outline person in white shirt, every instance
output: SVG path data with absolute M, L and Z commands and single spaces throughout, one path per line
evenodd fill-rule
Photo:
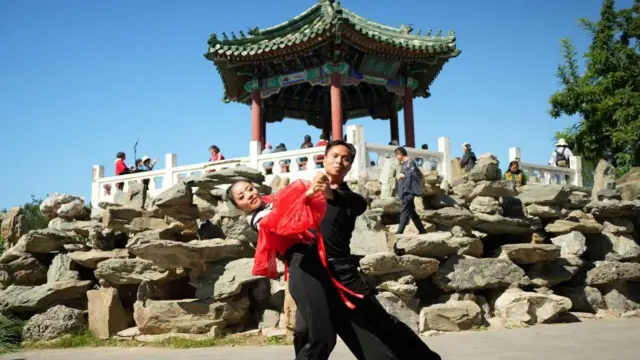
M 560 138 L 556 144 L 556 149 L 552 152 L 551 157 L 549 163 L 550 166 L 559 167 L 570 168 L 570 160 L 573 155 L 572 151 L 570 149 L 568 144 L 564 138 Z M 550 183 L 551 177 L 551 173 L 545 173 L 545 177 L 548 183 Z M 560 183 L 560 176 L 556 174 L 555 177 L 557 183 Z M 568 181 L 568 175 L 565 176 L 565 181 Z

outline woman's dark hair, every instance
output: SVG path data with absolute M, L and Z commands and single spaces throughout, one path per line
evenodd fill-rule
M 398 153 L 403 156 L 408 156 L 408 154 L 405 148 L 403 147 L 398 147 L 394 150 L 394 154 L 398 154 Z
M 118 152 L 116 156 L 117 159 L 124 159 L 126 155 L 125 154 L 124 152 Z
M 351 156 L 351 160 L 352 162 L 355 158 L 356 154 L 356 150 L 354 146 L 353 145 L 342 140 L 334 140 L 329 142 L 326 146 L 325 151 L 325 156 L 327 156 L 330 149 L 335 146 L 343 146 L 347 148 L 348 149 Z
M 136 165 L 141 164 L 142 164 L 142 159 L 136 159 L 135 163 Z
M 233 189 L 237 184 L 242 183 L 251 183 L 247 180 L 235 180 L 226 190 L 226 195 L 228 199 L 233 205 L 237 207 L 237 204 L 233 195 Z
M 512 164 L 517 164 L 519 167 L 519 161 L 515 160 L 514 160 L 510 162 L 508 168 L 511 169 L 511 167 L 514 165 Z
M 311 136 L 309 135 L 305 135 L 304 138 L 304 142 L 311 142 Z
M 212 149 L 216 151 L 216 152 L 220 152 L 219 146 L 218 148 L 216 145 L 211 145 L 209 149 Z
M 428 145 L 426 144 L 424 144 L 420 147 L 424 150 L 428 150 Z

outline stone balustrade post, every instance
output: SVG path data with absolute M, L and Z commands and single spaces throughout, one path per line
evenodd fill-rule
M 261 142 L 259 141 L 252 140 L 251 142 L 250 140 L 249 159 L 249 167 L 255 168 L 257 170 L 262 171 L 260 170 L 258 157 L 261 153 Z M 274 164 L 274 166 L 279 166 L 278 164 Z
M 575 171 L 573 178 L 573 185 L 582 187 L 583 185 L 582 168 L 582 160 L 580 156 L 572 156 L 570 159 L 570 168 Z
M 347 180 L 367 180 L 367 153 L 364 129 L 363 125 L 351 125 L 346 128 L 347 142 L 352 144 L 356 150 L 356 154 L 351 170 L 347 176 Z
M 439 167 L 439 171 L 446 181 L 451 182 L 452 180 L 452 169 L 451 165 L 452 155 L 449 137 L 439 137 L 437 145 L 438 152 L 442 153 L 442 160 Z
M 171 187 L 175 184 L 176 179 L 173 173 L 173 169 L 177 166 L 177 155 L 172 153 L 166 153 L 165 156 L 165 174 L 163 179 L 161 188 L 157 191 L 162 191 L 167 189 Z
M 509 149 L 509 162 L 517 160 L 520 162 L 522 161 L 521 158 L 521 149 L 518 147 L 513 147 Z
M 104 166 L 100 165 L 94 165 L 92 171 L 92 179 L 91 202 L 91 207 L 97 207 L 101 197 L 102 193 L 101 194 L 102 189 L 99 183 L 100 179 L 104 178 Z

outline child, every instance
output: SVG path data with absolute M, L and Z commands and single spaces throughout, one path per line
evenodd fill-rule
M 327 359 L 336 343 L 336 335 L 333 324 L 341 319 L 339 311 L 341 302 L 353 307 L 343 291 L 357 297 L 363 296 L 346 288 L 331 276 L 327 268 L 327 261 L 319 225 L 325 214 L 327 206 L 325 194 L 330 191 L 327 176 L 319 172 L 311 183 L 299 180 L 282 189 L 274 196 L 261 196 L 256 188 L 248 181 L 236 181 L 227 190 L 228 199 L 239 209 L 245 213 L 250 224 L 259 234 L 252 272 L 255 275 L 277 278 L 276 256 L 280 256 L 289 271 L 289 289 L 301 315 L 309 330 L 306 339 L 294 339 L 296 349 L 297 359 Z M 315 316 L 314 314 L 332 314 L 330 318 Z

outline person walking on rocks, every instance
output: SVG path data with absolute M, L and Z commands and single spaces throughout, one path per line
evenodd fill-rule
M 473 152 L 471 148 L 471 144 L 465 143 L 462 144 L 464 154 L 463 155 L 460 161 L 460 164 L 461 168 L 465 170 L 465 172 L 469 172 L 475 165 L 477 159 L 474 152 Z
M 319 227 L 324 241 L 329 270 L 333 277 L 346 287 L 361 296 L 354 296 L 350 293 L 341 293 L 350 301 L 331 305 L 338 308 L 340 316 L 334 321 L 334 328 L 357 359 L 362 360 L 382 359 L 395 360 L 440 360 L 440 356 L 434 352 L 405 324 L 387 312 L 377 300 L 373 290 L 366 283 L 358 270 L 359 261 L 351 255 L 350 244 L 357 217 L 363 214 L 367 207 L 366 199 L 351 190 L 343 180 L 351 168 L 357 150 L 351 144 L 338 140 L 329 143 L 325 151 L 324 167 L 329 181 L 330 192 L 325 195 L 328 204 L 326 214 Z M 298 338 L 303 338 L 306 333 L 310 333 L 311 325 L 296 321 L 296 332 Z M 303 313 L 295 319 L 307 320 Z M 329 313 L 322 317 L 330 318 Z
M 402 205 L 400 217 L 400 222 L 396 234 L 402 234 L 411 219 L 421 235 L 427 233 L 416 211 L 415 206 L 414 199 L 423 195 L 423 176 L 414 160 L 409 157 L 405 147 L 398 147 L 395 151 L 396 158 L 401 164 L 401 168 L 398 177 L 396 189 L 398 196 L 401 200 Z

